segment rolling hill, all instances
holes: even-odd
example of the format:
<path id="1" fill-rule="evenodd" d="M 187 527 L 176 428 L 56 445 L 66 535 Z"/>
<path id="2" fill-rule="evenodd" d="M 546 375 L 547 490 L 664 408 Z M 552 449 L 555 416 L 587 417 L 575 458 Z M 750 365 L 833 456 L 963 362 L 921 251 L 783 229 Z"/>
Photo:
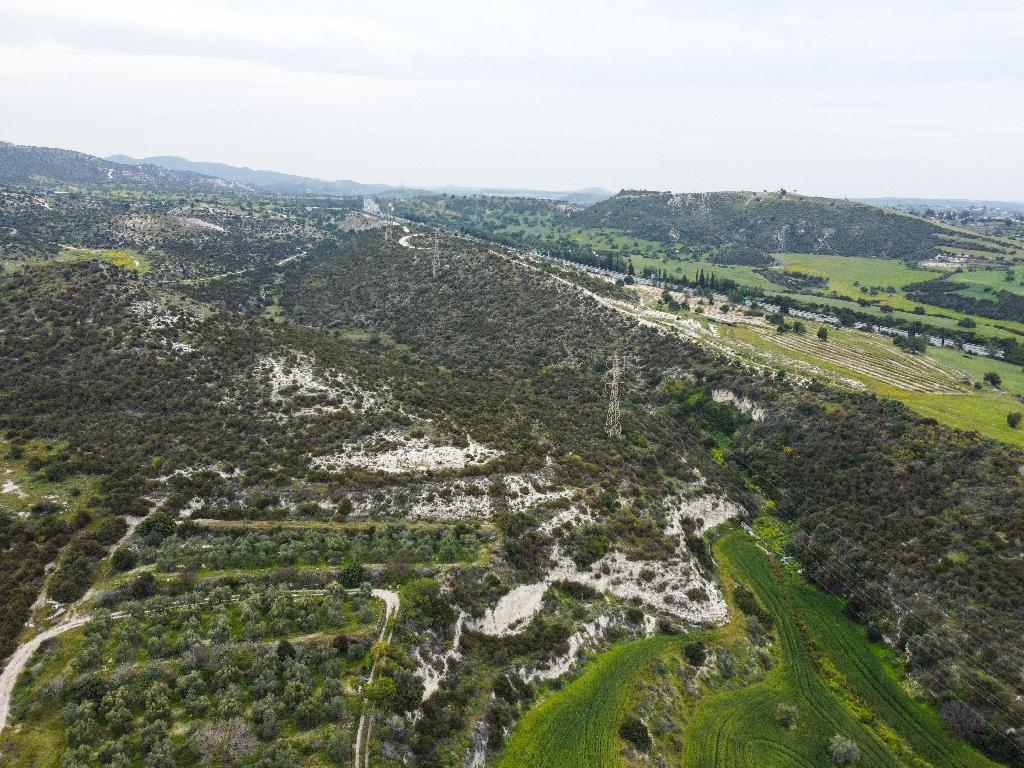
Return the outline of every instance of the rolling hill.
<path id="1" fill-rule="evenodd" d="M 624 190 L 611 198 L 570 216 L 576 226 L 614 229 L 632 237 L 660 242 L 720 249 L 714 258 L 720 263 L 770 263 L 770 254 L 790 252 L 894 258 L 915 262 L 933 258 L 942 246 L 1003 251 L 1002 247 L 981 236 L 949 230 L 936 223 L 863 204 L 844 200 L 803 196 L 784 192 L 746 192 L 674 193 Z"/>
<path id="2" fill-rule="evenodd" d="M 107 187 L 168 192 L 225 193 L 250 190 L 245 185 L 190 171 L 172 170 L 151 164 L 128 165 L 69 150 L 41 147 L 17 145 L 0 141 L 0 183 L 50 189 L 59 186 Z"/>
<path id="3" fill-rule="evenodd" d="M 682 254 L 645 234 L 643 205 L 652 207 L 650 229 L 699 216 L 629 192 L 593 208 L 526 198 L 444 196 L 396 200 L 400 221 L 364 212 L 359 196 L 311 206 L 309 199 L 260 192 L 257 198 L 86 184 L 47 190 L 16 183 L 0 189 L 0 519 L 0 653 L 10 655 L 0 687 L 0 761 L 15 768 L 104 765 L 284 767 L 346 765 L 429 768 L 451 765 L 824 765 L 836 735 L 852 741 L 868 766 L 990 766 L 966 741 L 1003 763 L 1021 767 L 1020 635 L 1024 624 L 1020 449 L 941 424 L 889 398 L 767 357 L 753 366 L 734 349 L 770 343 L 795 355 L 818 354 L 946 399 L 969 396 L 948 369 L 900 351 L 881 335 L 830 326 L 825 338 L 749 314 L 743 326 L 705 284 L 671 308 L 660 286 L 585 273 L 525 248 L 534 234 L 625 257 Z M 776 217 L 748 214 L 729 196 L 700 236 L 753 243 L 790 211 L 791 200 L 766 200 Z M 906 264 L 873 258 L 803 254 L 844 270 L 887 267 L 889 283 L 916 277 Z M 74 175 L 48 156 L 19 167 L 18 179 Z M 807 227 L 830 225 L 828 201 L 798 204 Z M 852 206 L 846 214 L 873 222 L 876 210 Z"/>

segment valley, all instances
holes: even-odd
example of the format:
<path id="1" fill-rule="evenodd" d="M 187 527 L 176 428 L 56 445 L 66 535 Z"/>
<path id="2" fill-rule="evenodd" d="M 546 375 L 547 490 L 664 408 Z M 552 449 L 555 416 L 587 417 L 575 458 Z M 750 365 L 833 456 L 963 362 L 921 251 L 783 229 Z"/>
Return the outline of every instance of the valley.
<path id="1" fill-rule="evenodd" d="M 1018 241 L 850 202 L 767 192 L 687 195 L 627 191 L 591 205 L 515 197 L 409 195 L 371 206 L 361 197 L 287 194 L 179 171 L 5 147 L 0 171 L 0 524 L 3 600 L 0 759 L 13 766 L 160 768 L 175 766 L 661 766 L 825 765 L 855 751 L 862 766 L 1021 766 L 1021 564 L 1024 434 L 1009 416 L 1024 409 L 1018 319 L 966 312 L 960 296 L 975 301 L 1018 279 Z M 932 265 L 948 249 L 972 254 L 960 272 Z M 955 347 L 913 341 L 944 332 Z"/>

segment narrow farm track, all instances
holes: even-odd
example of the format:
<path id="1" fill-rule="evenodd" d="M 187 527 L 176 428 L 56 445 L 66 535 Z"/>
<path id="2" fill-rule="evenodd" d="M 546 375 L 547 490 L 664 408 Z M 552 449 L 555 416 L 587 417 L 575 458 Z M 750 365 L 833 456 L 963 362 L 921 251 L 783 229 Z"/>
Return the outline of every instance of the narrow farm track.
<path id="1" fill-rule="evenodd" d="M 771 756 L 778 756 L 781 764 L 798 768 L 818 768 L 818 764 L 808 759 L 798 751 L 771 740 L 759 738 L 751 738 L 745 742 L 743 750 L 743 760 L 747 768 L 757 768 L 765 764 L 766 758 L 771 761 Z"/>
<path id="2" fill-rule="evenodd" d="M 365 702 L 364 709 L 359 719 L 355 749 L 354 768 L 369 768 L 370 754 L 369 744 L 372 728 L 373 716 L 365 711 Z M 394 628 L 393 619 L 397 614 L 400 607 L 400 599 L 397 592 L 379 589 L 373 589 L 372 595 L 384 601 L 385 611 L 380 634 L 378 641 L 390 641 Z M 375 659 L 367 681 L 367 686 L 374 681 L 378 664 Z"/>
<path id="3" fill-rule="evenodd" d="M 13 652 L 0 675 L 0 733 L 5 728 L 9 714 L 10 703 L 17 680 L 29 659 L 44 642 L 87 623 L 93 618 L 89 614 L 76 615 L 75 611 L 96 594 L 94 584 L 86 592 L 71 608 L 68 618 L 63 622 L 40 633 L 24 643 Z M 140 517 L 125 516 L 126 528 L 124 535 L 108 549 L 108 555 L 126 542 L 144 518 Z M 33 610 L 44 603 L 46 591 L 44 587 L 33 606 Z"/>

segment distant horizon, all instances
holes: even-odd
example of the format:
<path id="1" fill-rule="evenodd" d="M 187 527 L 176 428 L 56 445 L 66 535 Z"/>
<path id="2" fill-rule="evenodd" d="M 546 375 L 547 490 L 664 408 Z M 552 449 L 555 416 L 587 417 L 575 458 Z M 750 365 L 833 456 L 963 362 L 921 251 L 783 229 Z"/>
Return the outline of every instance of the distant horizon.
<path id="1" fill-rule="evenodd" d="M 135 157 L 122 152 L 106 156 L 97 156 L 109 161 L 116 157 L 125 157 L 144 162 L 156 158 L 173 158 L 193 163 L 230 166 L 256 172 L 280 173 L 295 176 L 315 179 L 319 181 L 353 181 L 363 184 L 378 184 L 409 189 L 442 189 L 446 187 L 455 188 L 536 191 L 567 193 L 582 193 L 586 191 L 605 191 L 613 196 L 629 189 L 636 189 L 646 191 L 664 191 L 675 195 L 709 193 L 725 193 L 729 191 L 746 191 L 770 193 L 784 189 L 789 193 L 814 198 L 831 198 L 856 201 L 875 200 L 916 200 L 932 202 L 995 203 L 1009 203 L 1015 205 L 1024 205 L 1024 200 L 997 200 L 993 198 L 935 197 L 924 195 L 865 195 L 837 197 L 833 195 L 822 195 L 784 187 L 771 189 L 747 187 L 731 189 L 720 188 L 708 189 L 659 189 L 654 187 L 622 186 L 615 187 L 594 185 L 551 189 L 534 184 L 523 186 L 503 186 L 496 184 L 475 185 L 452 182 L 434 184 L 410 185 L 392 184 L 386 181 L 348 177 L 330 178 L 326 176 L 315 176 L 274 168 L 258 168 L 249 164 L 237 165 L 216 160 L 198 160 L 174 153 L 163 153 L 142 157 Z"/>
<path id="2" fill-rule="evenodd" d="M 247 164 L 238 165 L 214 159 L 197 160 L 181 154 L 164 152 L 140 157 L 121 152 L 99 155 L 72 147 L 46 147 L 53 149 L 63 149 L 92 155 L 111 162 L 121 162 L 118 158 L 129 158 L 133 161 L 144 162 L 161 158 L 182 160 L 192 163 L 228 166 L 258 173 L 265 172 L 312 179 L 324 182 L 354 182 L 365 185 L 387 186 L 396 189 L 405 189 L 429 191 L 452 189 L 564 193 L 607 192 L 610 196 L 632 189 L 640 191 L 663 192 L 678 194 L 733 192 L 778 192 L 784 189 L 789 193 L 811 197 L 842 199 L 857 201 L 883 200 L 887 199 L 905 201 L 982 203 L 1024 205 L 1024 200 L 1000 199 L 981 197 L 910 195 L 877 194 L 873 195 L 836 196 L 780 187 L 773 189 L 754 189 L 750 187 L 730 189 L 723 188 L 690 190 L 676 189 L 664 189 L 620 186 L 616 188 L 595 186 L 555 189 L 544 188 L 536 185 L 519 186 L 475 185 L 448 182 L 439 184 L 409 185 L 395 184 L 375 179 L 364 179 L 352 177 L 338 177 L 314 176 L 276 168 L 262 168 Z M 39 144 L 9 142 L 30 146 L 44 146 Z"/>
<path id="3" fill-rule="evenodd" d="M 403 0 L 384 5 L 320 0 L 255 4 L 224 0 L 136 3 L 100 0 L 86 6 L 67 0 L 7 0 L 0 9 L 0 96 L 5 106 L 0 132 L 17 143 L 80 148 L 97 156 L 175 154 L 320 178 L 376 179 L 393 186 L 434 187 L 441 178 L 456 186 L 524 189 L 797 189 L 833 198 L 898 197 L 1024 200 L 1024 100 L 1011 96 L 1024 90 L 1024 5 L 1010 0 L 986 0 L 970 6 L 874 0 L 841 5 L 794 0 L 765 4 L 748 0 L 665 2 L 659 0 L 494 4 L 447 0 L 427 6 Z"/>

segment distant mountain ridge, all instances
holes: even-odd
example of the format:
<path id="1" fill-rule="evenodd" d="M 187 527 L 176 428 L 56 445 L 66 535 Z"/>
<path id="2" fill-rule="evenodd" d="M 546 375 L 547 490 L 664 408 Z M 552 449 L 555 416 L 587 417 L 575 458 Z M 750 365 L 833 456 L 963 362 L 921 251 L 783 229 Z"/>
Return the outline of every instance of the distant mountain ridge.
<path id="1" fill-rule="evenodd" d="M 203 193 L 219 193 L 252 190 L 240 183 L 186 170 L 173 170 L 153 164 L 125 164 L 70 150 L 22 145 L 0 142 L 0 184 L 14 184 L 46 188 L 60 185 L 83 186 L 112 186 L 135 189 Z"/>
<path id="2" fill-rule="evenodd" d="M 178 156 L 157 156 L 142 158 L 134 158 L 128 155 L 118 154 L 105 158 L 110 161 L 128 165 L 148 164 L 176 171 L 199 173 L 284 194 L 370 195 L 399 190 L 397 188 L 382 184 L 365 184 L 350 180 L 339 180 L 331 181 L 267 170 L 261 170 L 215 162 L 197 162 Z"/>
<path id="3" fill-rule="evenodd" d="M 526 197 L 567 201 L 587 205 L 611 197 L 612 191 L 592 187 L 571 191 L 555 191 L 531 189 L 483 188 L 450 185 L 439 187 L 400 187 L 383 184 L 363 183 L 352 180 L 328 180 L 268 170 L 260 170 L 221 163 L 193 161 L 179 156 L 155 156 L 140 158 L 119 154 L 105 158 L 110 161 L 128 165 L 149 164 L 176 171 L 188 171 L 213 176 L 283 194 L 368 195 L 407 196 L 413 195 L 441 193 L 461 195 L 484 195 Z"/>

